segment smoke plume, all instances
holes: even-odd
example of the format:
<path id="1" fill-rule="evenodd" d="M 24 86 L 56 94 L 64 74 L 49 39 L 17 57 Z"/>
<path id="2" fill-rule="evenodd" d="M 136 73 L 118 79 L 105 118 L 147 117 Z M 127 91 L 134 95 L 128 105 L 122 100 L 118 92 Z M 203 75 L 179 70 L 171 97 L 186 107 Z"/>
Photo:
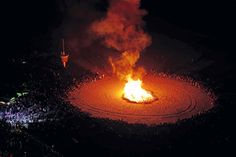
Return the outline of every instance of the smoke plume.
<path id="1" fill-rule="evenodd" d="M 144 23 L 142 19 L 147 12 L 144 10 L 140 9 L 140 0 L 109 0 L 110 4 L 106 15 L 103 19 L 96 21 L 90 27 L 91 31 L 101 38 L 106 47 L 111 48 L 116 50 L 121 55 L 118 57 L 109 57 L 109 63 L 111 64 L 113 71 L 120 79 L 125 80 L 130 76 L 133 77 L 140 77 L 139 75 L 143 73 L 144 69 L 140 67 L 134 67 L 139 58 L 141 53 L 145 48 L 151 44 L 151 38 L 148 34 L 143 31 Z"/>

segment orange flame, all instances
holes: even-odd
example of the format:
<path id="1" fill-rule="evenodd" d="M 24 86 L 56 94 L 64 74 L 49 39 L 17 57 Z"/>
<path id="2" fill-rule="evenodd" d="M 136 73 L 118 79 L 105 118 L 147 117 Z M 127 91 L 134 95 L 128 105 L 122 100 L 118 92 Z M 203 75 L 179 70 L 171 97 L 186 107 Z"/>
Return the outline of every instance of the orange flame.
<path id="1" fill-rule="evenodd" d="M 132 78 L 128 78 L 128 82 L 125 84 L 123 98 L 126 99 L 131 102 L 140 103 L 146 103 L 151 102 L 155 100 L 155 97 L 151 94 L 152 93 L 142 88 L 142 81 L 138 79 L 139 80 L 133 80 Z"/>
<path id="2" fill-rule="evenodd" d="M 107 13 L 106 17 L 98 21 L 94 22 L 91 26 L 91 31 L 95 33 L 97 36 L 102 37 L 104 43 L 108 48 L 112 48 L 116 50 L 122 54 L 117 58 L 109 57 L 109 62 L 112 67 L 113 73 L 122 80 L 128 81 L 128 86 L 132 78 L 141 78 L 145 70 L 140 67 L 136 68 L 135 65 L 138 60 L 140 56 L 140 52 L 142 52 L 145 48 L 151 44 L 151 37 L 143 31 L 144 22 L 142 20 L 143 16 L 146 15 L 146 11 L 140 9 L 140 0 L 110 0 L 110 6 Z M 141 89 L 141 84 L 139 85 L 140 89 Z M 126 79 L 129 77 L 131 79 Z M 126 90 L 126 88 L 123 89 Z"/>

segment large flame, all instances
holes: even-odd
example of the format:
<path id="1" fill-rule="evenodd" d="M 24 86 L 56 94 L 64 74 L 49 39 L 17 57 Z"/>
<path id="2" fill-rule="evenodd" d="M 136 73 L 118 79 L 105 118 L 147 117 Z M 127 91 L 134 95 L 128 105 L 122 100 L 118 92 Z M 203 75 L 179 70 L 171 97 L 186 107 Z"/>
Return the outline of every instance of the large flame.
<path id="1" fill-rule="evenodd" d="M 120 57 L 109 57 L 109 63 L 111 64 L 113 72 L 119 79 L 127 81 L 124 90 L 123 98 L 124 98 L 132 102 L 140 103 L 144 103 L 149 102 L 154 100 L 154 96 L 148 91 L 142 88 L 142 81 L 137 78 L 142 78 L 142 76 L 145 72 L 145 69 L 141 67 L 137 67 L 136 64 L 140 56 L 140 54 L 145 48 L 151 44 L 151 39 L 150 35 L 145 32 L 143 28 L 144 26 L 143 16 L 148 13 L 144 10 L 140 9 L 140 0 L 110 0 L 110 5 L 107 13 L 105 17 L 100 20 L 94 22 L 91 26 L 91 31 L 103 39 L 103 43 L 107 46 L 106 47 L 115 49 L 116 51 L 120 53 Z"/>
<path id="2" fill-rule="evenodd" d="M 155 100 L 155 98 L 152 94 L 152 93 L 142 88 L 142 81 L 140 79 L 134 80 L 132 78 L 128 78 L 128 82 L 125 85 L 124 89 L 123 98 L 126 99 L 131 102 L 140 103 L 147 103 L 151 102 Z"/>

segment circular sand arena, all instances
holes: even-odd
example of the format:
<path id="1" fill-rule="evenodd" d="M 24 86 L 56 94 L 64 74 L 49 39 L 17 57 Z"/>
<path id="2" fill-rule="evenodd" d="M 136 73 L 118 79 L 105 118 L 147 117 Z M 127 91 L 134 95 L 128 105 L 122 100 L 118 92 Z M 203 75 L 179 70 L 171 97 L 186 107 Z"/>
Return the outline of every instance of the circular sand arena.
<path id="1" fill-rule="evenodd" d="M 195 85 L 189 81 L 174 78 L 170 78 L 156 75 L 148 75 L 143 78 L 143 88 L 153 92 L 153 93 L 158 99 L 152 103 L 140 104 L 129 102 L 122 98 L 123 92 L 124 83 L 113 77 L 104 77 L 100 79 L 82 83 L 81 85 L 69 92 L 68 97 L 69 101 L 75 106 L 81 109 L 82 112 L 90 113 L 90 116 L 98 118 L 107 118 L 113 120 L 121 120 L 128 123 L 135 123 L 151 125 L 153 124 L 155 125 L 165 123 L 173 123 L 179 120 L 183 119 L 190 118 L 195 115 L 202 113 L 212 108 L 214 104 L 214 99 L 205 89 Z"/>

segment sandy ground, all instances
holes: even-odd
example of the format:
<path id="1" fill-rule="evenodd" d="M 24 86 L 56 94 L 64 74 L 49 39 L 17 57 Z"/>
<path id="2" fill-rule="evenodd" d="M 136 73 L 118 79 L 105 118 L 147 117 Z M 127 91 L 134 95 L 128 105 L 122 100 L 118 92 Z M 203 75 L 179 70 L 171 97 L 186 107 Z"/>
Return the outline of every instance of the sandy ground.
<path id="1" fill-rule="evenodd" d="M 193 116 L 204 112 L 210 109 L 214 106 L 214 100 L 211 95 L 208 94 L 205 89 L 194 85 L 188 81 L 172 78 L 164 77 L 156 75 L 148 75 L 144 77 L 143 82 L 144 83 L 143 87 L 153 92 L 153 94 L 159 99 L 149 104 L 140 104 L 132 103 L 122 99 L 122 91 L 124 84 L 115 78 L 111 77 L 105 77 L 101 79 L 81 84 L 78 88 L 73 89 L 69 94 L 68 97 L 71 103 L 75 106 L 79 107 L 82 111 L 90 114 L 90 116 L 100 118 L 106 118 L 114 120 L 121 120 L 130 123 L 137 123 L 150 125 L 154 125 L 164 123 L 173 123 L 179 120 L 189 118 Z"/>

